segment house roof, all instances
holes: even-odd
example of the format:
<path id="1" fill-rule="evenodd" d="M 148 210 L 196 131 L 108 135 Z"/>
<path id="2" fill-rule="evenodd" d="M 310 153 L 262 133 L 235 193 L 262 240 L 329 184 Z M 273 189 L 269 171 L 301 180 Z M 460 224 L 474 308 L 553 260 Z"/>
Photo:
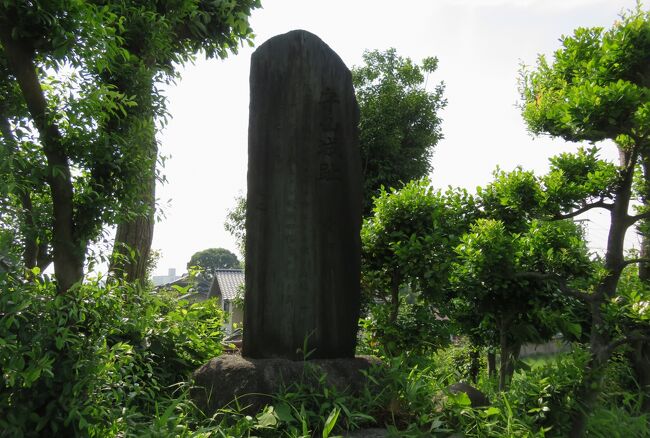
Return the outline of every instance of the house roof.
<path id="1" fill-rule="evenodd" d="M 185 274 L 177 279 L 171 282 L 156 286 L 157 291 L 158 290 L 170 289 L 174 286 L 187 287 L 191 285 L 195 291 L 203 294 L 207 294 L 211 289 L 211 283 L 209 279 L 199 278 L 192 278 L 189 274 Z"/>
<path id="2" fill-rule="evenodd" d="M 244 271 L 241 269 L 220 269 L 215 272 L 215 276 L 210 291 L 209 296 L 220 295 L 225 300 L 231 301 L 237 298 L 239 291 L 245 280 Z"/>

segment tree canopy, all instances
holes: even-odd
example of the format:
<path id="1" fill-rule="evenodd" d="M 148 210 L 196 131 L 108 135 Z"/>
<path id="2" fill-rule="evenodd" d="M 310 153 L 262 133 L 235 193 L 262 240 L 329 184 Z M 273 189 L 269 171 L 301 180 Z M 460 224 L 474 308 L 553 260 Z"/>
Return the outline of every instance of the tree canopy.
<path id="1" fill-rule="evenodd" d="M 61 0 L 29 3 L 3 2 L 0 6 L 0 127 L 3 163 L 0 207 L 3 211 L 2 229 L 13 234 L 23 247 L 23 262 L 26 267 L 46 266 L 53 260 L 58 288 L 63 293 L 82 279 L 88 245 L 101 237 L 104 227 L 152 214 L 156 158 L 155 121 L 165 116 L 163 101 L 156 87 L 156 83 L 175 77 L 174 65 L 190 60 L 201 49 L 208 56 L 224 56 L 252 36 L 247 16 L 260 4 L 256 0 L 213 3 L 191 0 L 176 2 L 77 2 Z M 133 236 L 145 232 L 141 229 L 131 228 Z M 126 259 L 138 255 L 125 253 Z"/>
<path id="2" fill-rule="evenodd" d="M 450 190 L 445 193 L 431 189 L 428 179 L 410 181 L 403 188 L 390 191 L 382 190 L 374 203 L 373 214 L 364 221 L 361 233 L 362 245 L 362 264 L 365 292 L 375 297 L 391 290 L 391 301 L 393 308 L 393 319 L 396 318 L 399 301 L 398 291 L 401 285 L 408 284 L 415 290 L 425 293 L 434 301 L 442 301 L 454 249 L 463 233 L 477 214 L 474 198 L 463 190 Z"/>
<path id="3" fill-rule="evenodd" d="M 562 47 L 554 53 L 552 63 L 540 56 L 534 69 L 523 69 L 521 78 L 522 114 L 531 132 L 559 137 L 572 141 L 613 141 L 619 152 L 619 163 L 615 166 L 598 159 L 584 149 L 575 154 L 565 154 L 553 163 L 555 174 L 546 181 L 560 194 L 564 188 L 569 191 L 558 197 L 556 217 L 572 217 L 594 208 L 606 209 L 610 215 L 610 224 L 602 271 L 596 277 L 593 285 L 577 294 L 585 302 L 590 314 L 590 362 L 578 398 L 584 404 L 574 415 L 571 436 L 582 436 L 586 426 L 586 415 L 594 406 L 602 380 L 603 371 L 615 349 L 619 346 L 641 340 L 647 324 L 642 320 L 637 321 L 643 329 L 626 334 L 616 330 L 617 319 L 610 317 L 618 312 L 611 310 L 620 295 L 619 284 L 624 268 L 631 264 L 648 262 L 647 257 L 626 259 L 624 249 L 625 235 L 628 228 L 650 217 L 648 208 L 650 172 L 648 157 L 650 142 L 650 12 L 642 10 L 639 3 L 637 8 L 625 14 L 608 31 L 601 28 L 578 28 L 573 35 L 561 38 Z M 632 200 L 641 201 L 642 207 L 638 214 L 630 214 Z M 642 181 L 636 192 L 635 179 Z M 647 348 L 641 355 L 649 354 Z"/>
<path id="4" fill-rule="evenodd" d="M 372 207 L 372 197 L 377 196 L 382 186 L 387 189 L 400 187 L 411 180 L 427 176 L 431 170 L 431 158 L 434 147 L 442 137 L 439 113 L 447 104 L 443 96 L 444 84 L 437 84 L 431 92 L 425 88 L 429 74 L 435 73 L 438 63 L 437 57 L 425 58 L 420 65 L 413 63 L 411 59 L 398 56 L 395 48 L 382 52 L 377 50 L 363 52 L 364 65 L 352 69 L 353 82 L 360 111 L 359 123 L 362 170 L 364 177 L 364 211 L 367 215 Z"/>
<path id="5" fill-rule="evenodd" d="M 476 341 L 500 351 L 501 363 L 499 375 L 499 386 L 503 390 L 513 371 L 512 363 L 518 359 L 520 346 L 527 342 L 541 343 L 547 341 L 558 332 L 564 333 L 569 340 L 580 335 L 581 325 L 575 321 L 573 298 L 564 296 L 561 290 L 564 285 L 578 279 L 586 279 L 592 272 L 588 250 L 580 227 L 570 221 L 551 222 L 534 220 L 530 221 L 525 232 L 519 233 L 508 232 L 508 227 L 500 220 L 481 218 L 471 225 L 469 231 L 462 236 L 460 244 L 456 248 L 456 257 L 450 272 L 451 296 L 451 310 L 449 314 L 458 327 Z M 555 279 L 561 279 L 559 286 Z"/>
<path id="6" fill-rule="evenodd" d="M 235 254 L 228 250 L 223 248 L 210 248 L 194 253 L 187 264 L 188 270 L 193 267 L 197 267 L 201 269 L 203 274 L 210 277 L 214 277 L 218 269 L 236 269 L 241 267 L 240 262 Z"/>
<path id="7" fill-rule="evenodd" d="M 101 77 L 125 94 L 133 97 L 136 105 L 129 110 L 125 116 L 109 122 L 114 130 L 131 139 L 133 153 L 138 155 L 134 160 L 147 166 L 131 202 L 122 202 L 122 210 L 130 213 L 118 224 L 111 270 L 118 275 L 124 275 L 128 281 L 143 280 L 152 238 L 155 218 L 155 193 L 157 154 L 156 123 L 164 122 L 166 115 L 164 98 L 160 94 L 157 84 L 175 78 L 177 66 L 193 59 L 199 51 L 209 57 L 225 58 L 229 52 L 237 53 L 239 44 L 246 41 L 251 45 L 252 31 L 248 23 L 248 18 L 252 10 L 259 6 L 259 0 L 240 0 L 236 2 L 207 2 L 192 0 L 185 0 L 178 3 L 160 5 L 158 2 L 140 3 L 107 2 L 106 6 L 122 19 L 116 33 L 119 37 L 120 46 L 129 53 L 129 58 L 108 66 Z"/>
<path id="8" fill-rule="evenodd" d="M 524 118 L 531 132 L 561 137 L 570 141 L 600 141 L 606 139 L 617 140 L 621 142 L 632 141 L 638 148 L 648 144 L 650 133 L 650 43 L 649 12 L 641 10 L 640 5 L 637 10 L 625 15 L 608 30 L 601 28 L 577 28 L 572 36 L 564 36 L 561 40 L 562 47 L 555 52 L 552 64 L 543 56 L 539 56 L 535 70 L 524 70 L 520 84 L 523 101 L 522 108 Z"/>
<path id="9" fill-rule="evenodd" d="M 546 341 L 560 330 L 570 338 L 580 335 L 581 326 L 570 319 L 577 304 L 574 297 L 565 295 L 567 287 L 577 281 L 584 281 L 594 272 L 581 228 L 569 220 L 558 220 L 548 213 L 548 194 L 541 178 L 519 168 L 511 172 L 495 171 L 495 180 L 472 195 L 459 189 L 442 192 L 433 189 L 427 180 L 412 181 L 399 190 L 383 191 L 375 200 L 373 215 L 365 219 L 362 231 L 362 283 L 367 299 L 379 299 L 391 305 L 387 324 L 396 324 L 400 315 L 401 293 L 407 291 L 429 306 L 428 320 L 441 316 L 449 317 L 457 332 L 469 335 L 476 345 L 484 345 L 501 351 L 501 387 L 505 386 L 507 376 L 512 373 L 511 361 L 518 357 L 519 346 L 526 342 Z"/>

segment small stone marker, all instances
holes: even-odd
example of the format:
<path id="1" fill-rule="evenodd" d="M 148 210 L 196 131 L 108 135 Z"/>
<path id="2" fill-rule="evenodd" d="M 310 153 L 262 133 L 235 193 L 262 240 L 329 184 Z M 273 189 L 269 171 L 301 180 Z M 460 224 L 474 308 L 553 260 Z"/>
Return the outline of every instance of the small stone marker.
<path id="1" fill-rule="evenodd" d="M 271 38 L 253 53 L 250 80 L 251 99 L 250 103 L 246 259 L 246 280 L 243 355 L 252 358 L 284 358 L 293 360 L 354 357 L 360 301 L 360 241 L 362 184 L 358 140 L 358 111 L 350 72 L 336 53 L 314 34 L 298 30 Z"/>

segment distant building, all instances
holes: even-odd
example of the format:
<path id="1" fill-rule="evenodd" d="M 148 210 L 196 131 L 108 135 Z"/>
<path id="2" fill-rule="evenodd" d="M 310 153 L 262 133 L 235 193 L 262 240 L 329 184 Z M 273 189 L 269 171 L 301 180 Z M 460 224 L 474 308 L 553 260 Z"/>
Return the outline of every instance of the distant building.
<path id="1" fill-rule="evenodd" d="M 212 283 L 209 294 L 212 297 L 218 297 L 221 307 L 227 314 L 227 319 L 224 325 L 227 333 L 232 333 L 234 323 L 241 328 L 243 321 L 243 296 L 245 277 L 243 269 L 221 269 L 216 271 L 216 274 Z"/>
<path id="2" fill-rule="evenodd" d="M 181 276 L 176 276 L 176 268 L 168 268 L 168 275 L 158 276 L 153 276 L 152 283 L 153 281 L 154 286 L 159 286 L 167 284 L 172 283 L 181 278 Z"/>
<path id="3" fill-rule="evenodd" d="M 184 288 L 190 286 L 189 292 L 179 297 L 179 299 L 186 300 L 190 302 L 199 302 L 214 297 L 218 299 L 221 309 L 228 314 L 224 323 L 224 328 L 227 333 L 231 333 L 233 329 L 233 325 L 241 326 L 243 322 L 243 309 L 241 305 L 243 301 L 244 273 L 243 269 L 219 269 L 215 271 L 215 277 L 211 280 L 199 277 L 192 279 L 188 276 L 178 277 L 173 281 L 159 286 L 159 289 L 170 289 L 174 286 L 179 286 Z"/>

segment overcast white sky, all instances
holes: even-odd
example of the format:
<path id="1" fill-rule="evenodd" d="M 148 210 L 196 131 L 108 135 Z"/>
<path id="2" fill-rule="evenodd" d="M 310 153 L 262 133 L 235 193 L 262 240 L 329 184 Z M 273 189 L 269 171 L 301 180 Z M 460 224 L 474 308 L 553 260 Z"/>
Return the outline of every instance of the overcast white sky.
<path id="1" fill-rule="evenodd" d="M 517 107 L 517 77 L 520 63 L 533 64 L 538 53 L 549 54 L 559 46 L 559 37 L 572 33 L 576 27 L 611 26 L 622 10 L 634 7 L 636 0 L 403 0 L 399 2 L 378 0 L 262 0 L 263 8 L 253 12 L 251 20 L 258 46 L 271 37 L 295 29 L 304 29 L 316 34 L 338 53 L 348 66 L 360 65 L 363 50 L 396 48 L 399 54 L 419 62 L 425 56 L 439 57 L 439 70 L 429 78 L 429 86 L 445 81 L 448 105 L 442 114 L 444 139 L 437 145 L 433 159 L 432 181 L 436 187 L 461 186 L 473 192 L 477 186 L 488 183 L 496 165 L 508 171 L 518 165 L 541 172 L 547 168 L 547 158 L 562 151 L 575 149 L 575 145 L 543 138 L 532 139 L 527 133 Z M 235 197 L 246 192 L 247 142 L 250 56 L 254 49 L 246 48 L 224 60 L 200 60 L 183 68 L 181 81 L 166 89 L 172 118 L 160 138 L 162 153 L 169 156 L 164 172 L 169 183 L 158 187 L 157 195 L 165 216 L 156 226 L 153 248 L 162 252 L 155 274 L 164 275 L 169 267 L 184 273 L 186 263 L 194 252 L 211 247 L 224 247 L 236 252 L 234 241 L 223 226 L 227 210 L 233 207 Z M 589 233 L 593 248 L 603 247 L 606 229 L 596 220 Z M 611 147 L 607 156 L 614 157 Z"/>

